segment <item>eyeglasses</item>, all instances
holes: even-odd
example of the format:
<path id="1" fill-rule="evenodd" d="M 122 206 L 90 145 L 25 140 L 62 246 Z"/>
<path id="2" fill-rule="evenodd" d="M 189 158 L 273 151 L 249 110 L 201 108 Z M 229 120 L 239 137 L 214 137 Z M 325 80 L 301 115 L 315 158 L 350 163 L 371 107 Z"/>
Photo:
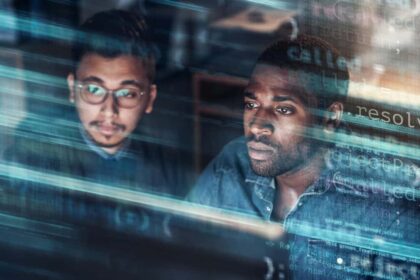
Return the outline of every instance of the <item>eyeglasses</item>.
<path id="1" fill-rule="evenodd" d="M 84 84 L 79 82 L 76 86 L 79 94 L 84 101 L 90 104 L 94 104 L 95 105 L 103 103 L 108 97 L 111 93 L 113 97 L 118 106 L 122 108 L 131 108 L 135 107 L 140 104 L 142 97 L 145 93 L 145 91 L 135 87 L 127 87 L 115 90 L 108 90 L 103 87 L 93 83 Z"/>

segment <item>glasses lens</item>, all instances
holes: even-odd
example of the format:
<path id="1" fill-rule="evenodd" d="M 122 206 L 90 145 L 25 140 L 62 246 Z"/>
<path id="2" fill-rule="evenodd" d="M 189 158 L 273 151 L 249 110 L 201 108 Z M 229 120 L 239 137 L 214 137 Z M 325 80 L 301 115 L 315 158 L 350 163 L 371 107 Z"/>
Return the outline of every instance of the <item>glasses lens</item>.
<path id="1" fill-rule="evenodd" d="M 96 104 L 101 103 L 104 99 L 107 93 L 107 91 L 103 88 L 97 85 L 93 84 L 87 84 L 83 86 L 81 90 L 81 95 L 84 100 L 89 103 Z"/>
<path id="2" fill-rule="evenodd" d="M 118 103 L 120 107 L 129 108 L 136 107 L 139 103 L 141 98 L 142 92 L 140 89 L 134 88 L 126 88 L 115 91 L 114 96 L 118 99 Z"/>

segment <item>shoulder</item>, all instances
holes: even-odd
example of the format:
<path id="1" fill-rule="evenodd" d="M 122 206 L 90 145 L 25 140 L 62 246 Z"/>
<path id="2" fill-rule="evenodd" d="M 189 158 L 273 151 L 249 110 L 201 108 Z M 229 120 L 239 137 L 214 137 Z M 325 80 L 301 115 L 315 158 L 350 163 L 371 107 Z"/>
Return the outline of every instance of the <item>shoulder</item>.
<path id="1" fill-rule="evenodd" d="M 249 165 L 249 161 L 247 153 L 245 138 L 241 137 L 233 140 L 223 147 L 222 151 L 212 160 L 208 167 L 213 167 L 215 172 L 221 172 L 229 170 L 234 170 L 238 172 L 243 172 L 248 169 Z"/>
<path id="2" fill-rule="evenodd" d="M 319 209 L 324 213 L 328 213 L 328 209 L 332 208 L 336 210 L 333 214 L 335 220 L 345 220 L 361 226 L 360 230 L 365 230 L 369 233 L 374 234 L 378 233 L 387 238 L 397 240 L 414 240 L 420 221 L 419 187 L 417 183 L 415 167 L 412 162 L 393 156 L 382 153 L 371 152 L 360 149 L 347 148 L 335 150 L 331 158 L 329 175 L 327 183 L 330 187 L 328 191 L 322 195 L 315 198 L 313 205 L 320 205 Z M 368 231 L 373 228 L 377 231 Z"/>
<path id="3" fill-rule="evenodd" d="M 195 186 L 189 195 L 187 200 L 194 202 L 217 207 L 220 207 L 221 202 L 226 196 L 233 195 L 238 192 L 242 192 L 242 189 L 245 184 L 245 180 L 250 170 L 249 162 L 246 149 L 245 139 L 242 137 L 234 140 L 227 144 L 222 150 L 217 157 L 213 159 L 200 176 Z"/>
<path id="4" fill-rule="evenodd" d="M 59 172 L 66 170 L 66 166 L 77 164 L 81 154 L 87 150 L 82 148 L 82 143 L 76 140 L 76 138 L 65 137 L 62 135 L 55 137 L 43 135 L 33 135 L 27 138 L 19 137 L 15 137 L 12 145 L 7 148 L 4 154 L 4 159 L 10 163 L 20 165 L 27 168 L 36 169 L 43 171 L 54 171 Z"/>
<path id="5" fill-rule="evenodd" d="M 221 185 L 226 179 L 232 182 L 240 182 L 244 181 L 251 171 L 250 164 L 247 152 L 245 139 L 244 137 L 240 137 L 229 142 L 214 159 L 210 162 L 201 175 L 198 182 L 198 185 L 209 185 L 205 182 L 213 181 L 217 180 Z"/>
<path id="6" fill-rule="evenodd" d="M 418 214 L 419 210 L 419 190 L 415 173 L 411 168 L 416 168 L 411 162 L 397 157 L 381 153 L 348 147 L 339 147 L 332 150 L 328 159 L 325 179 L 321 183 L 327 185 L 327 190 L 320 195 L 311 196 L 310 209 L 317 209 L 321 217 L 328 213 L 330 209 L 336 209 L 331 215 L 338 219 L 352 221 L 357 224 L 372 228 L 386 229 L 398 224 L 394 232 L 419 222 Z"/>
<path id="7" fill-rule="evenodd" d="M 55 150 L 53 145 L 43 141 L 41 139 L 15 138 L 13 145 L 9 146 L 4 153 L 4 157 L 7 161 L 19 164 L 36 166 L 42 161 L 47 160 L 49 156 L 51 156 L 51 152 Z"/>
<path id="8" fill-rule="evenodd" d="M 57 123 L 53 120 L 52 120 L 54 131 L 51 131 L 51 126 L 47 126 L 49 130 L 42 128 L 34 128 L 29 119 L 24 119 L 19 125 L 9 147 L 6 148 L 4 156 L 7 160 L 26 161 L 24 160 L 36 159 L 40 160 L 45 158 L 52 157 L 73 146 L 78 148 L 81 139 L 78 127 L 71 122 L 62 122 Z"/>
<path id="9" fill-rule="evenodd" d="M 332 184 L 338 192 L 364 197 L 370 197 L 377 200 L 399 200 L 403 199 L 414 200 L 419 180 L 419 171 L 417 166 L 412 161 L 393 155 L 361 149 L 349 147 L 338 147 L 331 152 L 327 162 L 332 174 Z"/>

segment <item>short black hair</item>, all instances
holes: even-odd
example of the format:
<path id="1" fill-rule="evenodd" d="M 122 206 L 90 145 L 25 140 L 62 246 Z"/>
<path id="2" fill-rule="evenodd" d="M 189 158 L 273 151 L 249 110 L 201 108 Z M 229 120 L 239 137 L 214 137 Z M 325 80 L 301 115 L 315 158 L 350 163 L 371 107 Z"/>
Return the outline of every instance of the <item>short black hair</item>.
<path id="1" fill-rule="evenodd" d="M 113 58 L 122 55 L 131 55 L 141 59 L 146 70 L 146 75 L 150 82 L 154 81 L 156 58 L 157 52 L 143 16 L 123 10 L 111 10 L 109 11 L 99 12 L 88 19 L 80 26 L 76 34 L 74 44 L 72 50 L 72 56 L 74 65 L 73 70 L 75 73 L 80 62 L 86 53 L 95 53 L 108 58 Z"/>
<path id="2" fill-rule="evenodd" d="M 318 108 L 324 109 L 336 101 L 345 102 L 347 97 L 349 81 L 349 71 L 345 60 L 336 49 L 322 39 L 313 36 L 301 35 L 295 39 L 291 40 L 284 39 L 276 41 L 264 50 L 257 60 L 257 64 L 267 64 L 302 73 L 300 81 L 305 85 L 305 89 L 310 93 L 315 95 L 318 101 Z"/>

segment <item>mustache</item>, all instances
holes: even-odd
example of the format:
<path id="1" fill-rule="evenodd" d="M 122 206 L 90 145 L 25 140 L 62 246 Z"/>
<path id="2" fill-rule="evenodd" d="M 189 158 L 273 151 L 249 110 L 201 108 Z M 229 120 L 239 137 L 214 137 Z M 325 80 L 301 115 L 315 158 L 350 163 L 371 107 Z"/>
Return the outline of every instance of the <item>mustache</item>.
<path id="1" fill-rule="evenodd" d="M 253 142 L 258 142 L 269 146 L 274 148 L 278 146 L 273 143 L 272 143 L 266 135 L 256 136 L 258 135 L 251 134 L 251 135 L 246 137 L 246 141 L 248 142 L 255 141 Z"/>
<path id="2" fill-rule="evenodd" d="M 120 130 L 125 130 L 126 128 L 126 126 L 122 124 L 114 123 L 116 122 L 111 122 L 111 125 L 116 127 Z M 99 126 L 103 124 L 103 121 L 98 121 L 96 120 L 91 122 L 90 121 L 89 126 L 93 126 L 95 127 Z"/>

